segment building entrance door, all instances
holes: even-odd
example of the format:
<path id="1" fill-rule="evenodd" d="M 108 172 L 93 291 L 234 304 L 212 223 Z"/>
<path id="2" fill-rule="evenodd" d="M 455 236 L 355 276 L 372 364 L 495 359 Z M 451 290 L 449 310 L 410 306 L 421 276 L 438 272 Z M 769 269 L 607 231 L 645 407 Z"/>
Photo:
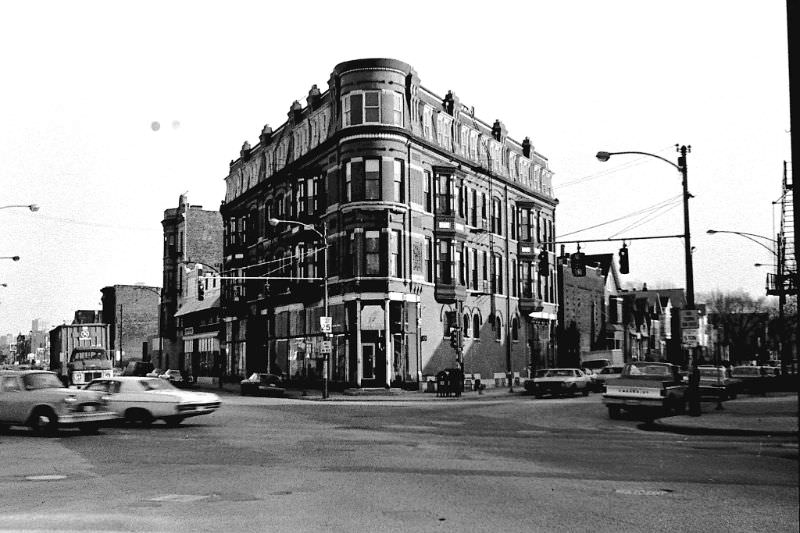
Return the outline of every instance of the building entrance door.
<path id="1" fill-rule="evenodd" d="M 386 364 L 384 351 L 379 349 L 379 346 L 375 343 L 362 343 L 361 347 L 362 351 L 362 387 L 377 387 L 384 386 L 386 381 L 385 376 L 385 370 Z"/>

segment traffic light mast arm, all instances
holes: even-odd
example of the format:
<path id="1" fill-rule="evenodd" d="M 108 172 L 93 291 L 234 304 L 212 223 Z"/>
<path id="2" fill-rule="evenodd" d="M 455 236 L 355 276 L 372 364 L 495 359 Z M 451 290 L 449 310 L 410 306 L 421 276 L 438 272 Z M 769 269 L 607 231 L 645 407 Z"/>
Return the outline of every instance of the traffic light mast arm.
<path id="1" fill-rule="evenodd" d="M 592 242 L 628 241 L 641 240 L 675 238 L 683 238 L 685 234 L 678 234 L 674 235 L 649 236 L 635 237 L 617 237 L 601 239 L 584 239 L 568 240 L 546 241 L 540 241 L 539 244 L 544 245 L 572 244 L 579 243 L 577 244 Z"/>

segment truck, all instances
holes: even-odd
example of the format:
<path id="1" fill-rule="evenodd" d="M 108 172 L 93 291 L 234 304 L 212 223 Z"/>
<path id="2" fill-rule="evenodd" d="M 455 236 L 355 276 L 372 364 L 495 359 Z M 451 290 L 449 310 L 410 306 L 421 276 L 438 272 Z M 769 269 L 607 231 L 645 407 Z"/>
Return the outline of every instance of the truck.
<path id="1" fill-rule="evenodd" d="M 58 326 L 50 331 L 50 370 L 55 372 L 66 386 L 72 385 L 80 387 L 88 383 L 93 379 L 104 378 L 109 378 L 113 377 L 112 360 L 109 355 L 109 324 L 91 323 L 89 324 L 66 324 Z"/>
<path id="2" fill-rule="evenodd" d="M 610 419 L 618 419 L 622 410 L 640 414 L 646 421 L 670 414 L 681 414 L 686 411 L 687 399 L 687 387 L 684 383 L 678 367 L 669 363 L 637 361 L 626 364 L 620 376 L 612 382 L 606 384 L 606 391 L 603 396 L 603 404 L 607 406 Z"/>

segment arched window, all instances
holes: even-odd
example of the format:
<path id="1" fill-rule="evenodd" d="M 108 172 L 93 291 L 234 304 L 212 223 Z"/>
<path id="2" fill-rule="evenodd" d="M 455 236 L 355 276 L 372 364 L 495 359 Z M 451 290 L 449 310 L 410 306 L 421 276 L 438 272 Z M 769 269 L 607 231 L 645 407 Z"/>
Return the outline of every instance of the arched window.
<path id="1" fill-rule="evenodd" d="M 496 340 L 502 340 L 502 320 L 500 316 L 496 316 L 495 319 L 495 328 Z"/>
<path id="2" fill-rule="evenodd" d="M 470 337 L 470 319 L 468 314 L 464 314 L 462 322 L 463 322 L 463 336 L 466 338 Z"/>
<path id="3" fill-rule="evenodd" d="M 476 340 L 480 338 L 480 328 L 481 324 L 480 317 L 477 313 L 473 317 L 473 336 Z"/>
<path id="4" fill-rule="evenodd" d="M 512 325 L 511 330 L 512 341 L 518 341 L 519 339 L 519 321 L 517 317 L 514 317 L 512 321 Z"/>

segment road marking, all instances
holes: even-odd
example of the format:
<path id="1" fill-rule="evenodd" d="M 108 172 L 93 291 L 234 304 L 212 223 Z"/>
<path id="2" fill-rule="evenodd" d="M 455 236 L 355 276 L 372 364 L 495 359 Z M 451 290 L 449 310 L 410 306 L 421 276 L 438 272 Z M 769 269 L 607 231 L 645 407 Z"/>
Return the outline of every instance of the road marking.
<path id="1" fill-rule="evenodd" d="M 199 495 L 177 494 L 169 494 L 147 499 L 150 501 L 163 502 L 188 503 L 205 499 L 209 497 L 206 495 Z"/>
<path id="2" fill-rule="evenodd" d="M 65 475 L 58 475 L 52 474 L 54 475 L 33 475 L 24 477 L 26 480 L 35 481 L 49 481 L 66 479 L 68 477 Z"/>
<path id="3" fill-rule="evenodd" d="M 626 495 L 643 496 L 661 496 L 668 495 L 674 491 L 667 489 L 657 489 L 653 490 L 643 489 L 616 489 L 614 493 Z"/>

